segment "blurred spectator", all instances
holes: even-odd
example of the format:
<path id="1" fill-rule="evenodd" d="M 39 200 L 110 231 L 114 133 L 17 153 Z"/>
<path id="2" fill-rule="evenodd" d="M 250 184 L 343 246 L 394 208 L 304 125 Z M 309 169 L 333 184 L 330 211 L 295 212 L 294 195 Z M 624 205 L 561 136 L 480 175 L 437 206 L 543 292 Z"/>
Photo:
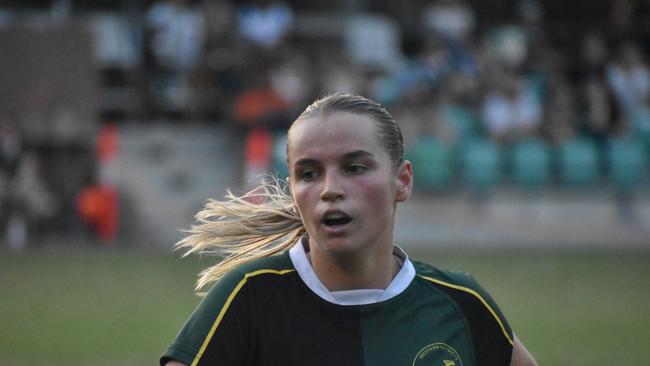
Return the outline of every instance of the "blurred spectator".
<path id="1" fill-rule="evenodd" d="M 576 135 L 576 118 L 575 97 L 570 84 L 562 75 L 557 75 L 550 83 L 548 99 L 544 113 L 543 133 L 548 140 L 554 143 L 560 143 L 569 140 Z"/>
<path id="2" fill-rule="evenodd" d="M 394 71 L 399 67 L 402 61 L 401 46 L 401 32 L 396 22 L 391 18 L 385 16 L 365 13 L 359 13 L 350 17 L 344 30 L 344 36 L 345 48 L 352 61 L 371 69 L 381 71 Z"/>
<path id="3" fill-rule="evenodd" d="M 14 197 L 19 201 L 26 215 L 29 219 L 34 221 L 49 218 L 56 213 L 57 202 L 50 189 L 46 184 L 41 175 L 40 168 L 40 162 L 37 154 L 29 151 L 28 150 L 22 158 L 16 175 L 13 184 Z"/>
<path id="4" fill-rule="evenodd" d="M 582 104 L 582 114 L 585 132 L 598 142 L 605 142 L 612 135 L 621 130 L 622 120 L 620 116 L 619 110 L 613 94 L 606 83 L 602 78 L 595 77 L 591 77 L 584 82 L 581 92 Z"/>
<path id="5" fill-rule="evenodd" d="M 295 111 L 296 115 L 312 99 L 314 86 L 314 81 L 312 76 L 315 70 L 311 70 L 310 64 L 305 54 L 295 51 L 291 51 L 285 53 L 279 63 L 270 70 L 270 81 L 272 89 L 287 103 L 287 108 L 289 112 Z"/>
<path id="6" fill-rule="evenodd" d="M 605 73 L 609 52 L 608 46 L 603 36 L 596 32 L 587 32 L 582 37 L 579 50 L 578 75 L 578 82 L 576 90 L 576 102 L 580 131 L 601 145 L 606 143 L 610 135 L 619 130 L 621 122 L 619 110 L 614 95 L 605 78 Z"/>
<path id="7" fill-rule="evenodd" d="M 187 0 L 162 0 L 152 5 L 147 13 L 146 18 L 147 37 L 153 71 L 153 76 L 150 87 L 158 106 L 179 110 L 185 109 L 192 100 L 192 90 L 189 77 L 196 67 L 202 54 L 205 36 L 205 28 L 203 15 L 200 7 L 192 4 Z"/>
<path id="8" fill-rule="evenodd" d="M 430 108 L 422 108 L 426 113 L 426 128 L 425 133 L 436 138 L 437 141 L 443 142 L 452 147 L 460 139 L 463 132 L 459 126 L 456 112 L 456 108 L 462 108 L 456 104 L 453 98 L 449 98 L 445 96 L 446 92 L 439 92 L 433 98 L 433 103 L 430 103 Z"/>
<path id="9" fill-rule="evenodd" d="M 0 136 L 2 143 L 2 152 L 3 172 L 0 173 L 3 187 L 5 195 L 2 199 L 2 218 L 5 223 L 5 234 L 7 243 L 12 250 L 20 251 L 28 244 L 29 234 L 38 230 L 41 224 L 54 216 L 57 212 L 57 201 L 41 175 L 38 156 L 32 151 L 24 150 L 16 131 L 4 128 Z"/>
<path id="10" fill-rule="evenodd" d="M 452 54 L 446 43 L 439 37 L 432 36 L 425 39 L 421 49 L 396 72 L 383 80 L 378 84 L 375 93 L 380 101 L 389 104 L 395 103 L 400 101 L 400 99 L 419 98 L 423 94 L 428 94 L 439 88 L 441 84 L 448 75 L 453 72 L 453 63 Z"/>
<path id="11" fill-rule="evenodd" d="M 443 85 L 437 93 L 437 101 L 440 117 L 445 123 L 447 132 L 445 140 L 451 143 L 456 143 L 466 141 L 476 136 L 479 130 L 478 121 L 475 108 L 478 100 L 478 84 L 476 79 L 464 74 L 457 73 L 452 75 L 446 79 Z"/>
<path id="12" fill-rule="evenodd" d="M 534 26 L 536 27 L 540 26 L 543 22 L 544 16 L 544 10 L 540 1 L 536 0 L 520 0 L 517 4 L 517 11 L 519 19 L 522 25 L 526 27 Z"/>
<path id="13" fill-rule="evenodd" d="M 392 113 L 399 124 L 405 141 L 414 141 L 423 135 L 432 132 L 426 125 L 433 117 L 426 114 L 428 111 L 423 108 L 423 101 L 412 98 L 402 98 L 392 108 Z"/>
<path id="14" fill-rule="evenodd" d="M 423 21 L 426 28 L 430 31 L 441 34 L 445 37 L 461 42 L 469 36 L 473 30 L 475 25 L 475 16 L 473 11 L 469 5 L 463 0 L 433 0 L 426 5 L 423 11 Z"/>
<path id="15" fill-rule="evenodd" d="M 606 71 L 607 81 L 614 92 L 619 106 L 626 115 L 643 103 L 650 93 L 650 71 L 647 64 L 644 62 L 642 53 L 638 46 L 634 43 L 630 42 L 626 42 L 621 47 L 617 57 L 613 62 L 609 64 Z"/>
<path id="16" fill-rule="evenodd" d="M 0 227 L 10 248 L 17 251 L 22 249 L 26 244 L 26 224 L 24 215 L 21 211 L 14 192 L 15 185 L 15 181 L 24 151 L 22 140 L 15 126 L 5 117 L 0 123 Z"/>
<path id="17" fill-rule="evenodd" d="M 201 105 L 212 120 L 223 120 L 229 117 L 229 108 L 233 103 L 234 97 L 239 94 L 244 86 L 243 80 L 247 72 L 246 56 L 238 38 L 236 26 L 235 9 L 228 0 L 203 0 L 200 5 L 204 17 L 205 31 L 204 56 L 199 64 L 200 68 L 194 80 L 198 93 L 197 98 L 201 98 Z"/>
<path id="18" fill-rule="evenodd" d="M 520 0 L 517 4 L 517 13 L 520 25 L 524 30 L 533 43 L 534 42 L 540 39 L 544 38 L 544 10 L 542 4 L 537 0 Z"/>
<path id="19" fill-rule="evenodd" d="M 319 55 L 316 75 L 317 79 L 317 88 L 325 93 L 344 92 L 354 94 L 361 94 L 366 88 L 366 77 L 363 69 L 360 65 L 353 63 L 345 52 L 335 50 L 331 51 L 328 50 Z"/>
<path id="20" fill-rule="evenodd" d="M 131 68 L 136 66 L 140 62 L 139 57 L 141 52 L 136 41 L 136 33 L 134 28 L 124 16 L 116 14 L 105 13 L 93 16 L 91 21 L 92 29 L 94 33 L 95 59 L 103 67 Z"/>
<path id="21" fill-rule="evenodd" d="M 288 109 L 288 104 L 277 91 L 273 89 L 267 76 L 260 78 L 259 84 L 245 90 L 236 98 L 233 113 L 234 118 L 240 125 L 248 127 L 261 126 L 274 126 L 286 127 L 289 122 L 286 117 L 286 113 Z"/>
<path id="22" fill-rule="evenodd" d="M 113 187 L 104 185 L 88 185 L 79 192 L 77 199 L 77 209 L 83 222 L 91 228 L 96 235 L 106 243 L 112 242 L 116 238 L 118 227 L 118 205 L 117 192 Z"/>
<path id="23" fill-rule="evenodd" d="M 482 116 L 485 129 L 489 136 L 499 142 L 509 142 L 515 139 L 533 136 L 536 132 L 541 119 L 542 107 L 533 92 L 527 88 L 520 76 L 512 75 L 505 75 L 487 91 L 482 104 Z"/>
<path id="24" fill-rule="evenodd" d="M 503 68 L 510 70 L 518 70 L 527 58 L 528 54 L 529 41 L 528 36 L 521 27 L 513 25 L 499 27 L 493 30 L 485 36 L 485 43 L 483 53 L 486 62 L 493 63 Z"/>
<path id="25" fill-rule="evenodd" d="M 446 50 L 447 63 L 454 72 L 461 72 L 470 74 L 475 76 L 478 71 L 478 66 L 475 58 L 472 44 L 473 40 L 472 34 L 475 27 L 475 18 L 474 11 L 466 1 L 462 0 L 435 0 L 427 4 L 423 10 L 422 15 L 422 21 L 424 29 L 425 48 L 430 48 L 432 43 L 436 44 Z"/>
<path id="26" fill-rule="evenodd" d="M 196 64 L 201 54 L 204 38 L 204 30 L 203 17 L 199 7 L 191 5 L 188 0 L 162 0 L 151 7 L 147 14 L 147 24 L 152 33 L 151 43 L 152 51 L 158 66 L 171 70 L 180 72 L 191 70 Z"/>
<path id="27" fill-rule="evenodd" d="M 579 71 L 583 74 L 580 76 L 584 79 L 595 76 L 602 75 L 605 71 L 608 55 L 608 48 L 604 37 L 599 32 L 589 32 L 582 36 L 580 47 L 580 52 Z"/>
<path id="28" fill-rule="evenodd" d="M 245 40 L 259 47 L 266 49 L 271 49 L 279 46 L 289 33 L 293 24 L 293 11 L 286 3 L 272 0 L 256 0 L 239 8 L 237 18 L 239 34 Z"/>

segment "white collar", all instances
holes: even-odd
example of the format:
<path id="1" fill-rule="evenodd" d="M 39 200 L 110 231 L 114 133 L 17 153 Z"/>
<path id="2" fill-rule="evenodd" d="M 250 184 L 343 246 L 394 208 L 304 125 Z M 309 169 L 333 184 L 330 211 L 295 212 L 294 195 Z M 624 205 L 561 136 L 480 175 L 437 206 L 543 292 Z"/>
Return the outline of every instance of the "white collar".
<path id="1" fill-rule="evenodd" d="M 330 292 L 316 275 L 303 245 L 303 241 L 301 238 L 289 251 L 290 258 L 297 272 L 304 283 L 316 294 L 328 302 L 340 305 L 363 305 L 382 302 L 392 298 L 398 295 L 404 291 L 415 277 L 415 268 L 404 251 L 398 246 L 393 246 L 393 253 L 403 261 L 403 265 L 386 289 L 360 289 Z"/>

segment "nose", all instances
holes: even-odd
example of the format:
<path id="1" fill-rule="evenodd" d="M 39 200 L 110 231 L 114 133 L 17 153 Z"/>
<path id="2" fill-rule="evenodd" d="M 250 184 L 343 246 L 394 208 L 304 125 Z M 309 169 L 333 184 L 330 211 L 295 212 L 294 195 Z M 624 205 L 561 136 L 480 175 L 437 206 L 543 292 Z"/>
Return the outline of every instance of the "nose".
<path id="1" fill-rule="evenodd" d="M 333 172 L 327 172 L 323 180 L 323 184 L 320 196 L 322 200 L 329 201 L 334 201 L 339 200 L 345 197 L 344 190 L 342 186 L 341 177 L 337 173 Z"/>

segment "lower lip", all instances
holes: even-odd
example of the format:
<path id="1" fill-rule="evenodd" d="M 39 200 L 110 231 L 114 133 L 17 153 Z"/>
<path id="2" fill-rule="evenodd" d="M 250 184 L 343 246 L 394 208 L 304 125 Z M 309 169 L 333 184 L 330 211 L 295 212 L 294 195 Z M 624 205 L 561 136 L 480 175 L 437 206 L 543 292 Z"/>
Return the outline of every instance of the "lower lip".
<path id="1" fill-rule="evenodd" d="M 331 235 L 338 235 L 342 234 L 346 231 L 349 226 L 351 222 L 348 222 L 348 223 L 340 225 L 330 225 L 330 226 L 323 224 L 322 227 L 323 227 L 325 232 Z"/>

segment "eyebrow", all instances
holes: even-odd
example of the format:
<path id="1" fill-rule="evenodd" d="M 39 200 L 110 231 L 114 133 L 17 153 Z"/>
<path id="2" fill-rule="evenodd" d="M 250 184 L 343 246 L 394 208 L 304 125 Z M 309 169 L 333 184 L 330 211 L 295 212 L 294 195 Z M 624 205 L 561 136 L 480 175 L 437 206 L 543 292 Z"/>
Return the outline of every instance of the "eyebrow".
<path id="1" fill-rule="evenodd" d="M 342 157 L 343 160 L 351 160 L 363 158 L 373 158 L 376 156 L 372 153 L 364 150 L 357 150 L 344 154 Z M 319 162 L 317 159 L 307 158 L 302 158 L 294 162 L 294 165 L 311 165 L 316 164 Z"/>

